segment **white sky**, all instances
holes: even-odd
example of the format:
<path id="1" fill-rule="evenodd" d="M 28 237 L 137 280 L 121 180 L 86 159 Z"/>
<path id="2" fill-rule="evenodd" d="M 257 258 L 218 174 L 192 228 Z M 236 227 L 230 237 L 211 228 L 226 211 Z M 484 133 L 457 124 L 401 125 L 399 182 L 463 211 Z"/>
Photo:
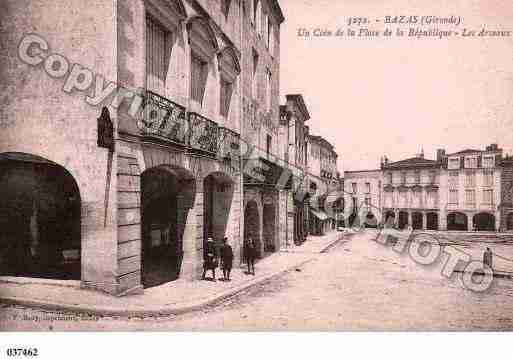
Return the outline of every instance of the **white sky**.
<path id="1" fill-rule="evenodd" d="M 321 135 L 334 144 L 339 155 L 339 171 L 378 168 L 380 156 L 386 154 L 393 161 L 413 156 L 423 147 L 427 158 L 434 158 L 437 147 L 452 152 L 466 148 L 483 148 L 488 144 L 496 142 L 508 153 L 513 151 L 513 38 L 433 39 L 418 40 L 393 38 L 389 39 L 303 38 L 297 36 L 297 28 L 304 27 L 312 30 L 317 27 L 333 29 L 344 28 L 348 16 L 382 17 L 386 15 L 404 15 L 463 16 L 460 31 L 464 28 L 480 30 L 483 24 L 490 30 L 513 30 L 513 4 L 511 0 L 279 0 L 286 19 L 281 31 L 281 94 L 299 93 L 303 95 L 312 117 L 308 124 L 314 134 Z"/>

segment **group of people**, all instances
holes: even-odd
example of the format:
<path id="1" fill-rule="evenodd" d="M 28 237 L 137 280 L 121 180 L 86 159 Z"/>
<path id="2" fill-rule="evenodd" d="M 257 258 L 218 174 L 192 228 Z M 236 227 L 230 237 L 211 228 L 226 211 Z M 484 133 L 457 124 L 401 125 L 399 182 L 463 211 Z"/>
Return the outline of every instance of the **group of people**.
<path id="1" fill-rule="evenodd" d="M 222 244 L 218 249 L 213 239 L 209 237 L 204 248 L 204 259 L 202 279 L 206 279 L 206 274 L 208 270 L 212 271 L 212 280 L 216 280 L 216 268 L 220 265 L 223 272 L 223 281 L 230 281 L 230 277 L 234 256 L 232 248 L 228 242 L 228 238 L 224 236 Z M 248 269 L 247 273 L 250 274 L 255 275 L 255 268 L 254 264 L 257 257 L 257 251 L 251 238 L 247 238 L 244 242 L 243 249 L 243 257 L 245 262 L 247 263 Z"/>

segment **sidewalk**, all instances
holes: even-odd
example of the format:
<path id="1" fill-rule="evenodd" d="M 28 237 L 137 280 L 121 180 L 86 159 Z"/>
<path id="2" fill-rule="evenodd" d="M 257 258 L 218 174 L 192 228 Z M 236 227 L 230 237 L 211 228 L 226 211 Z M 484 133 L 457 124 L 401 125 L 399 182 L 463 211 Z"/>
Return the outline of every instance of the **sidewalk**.
<path id="1" fill-rule="evenodd" d="M 121 297 L 115 297 L 99 292 L 81 289 L 79 281 L 52 281 L 41 279 L 31 279 L 0 277 L 1 288 L 0 295 L 0 302 L 50 310 L 64 310 L 91 314 L 121 316 L 154 316 L 179 314 L 200 309 L 217 303 L 246 289 L 300 266 L 315 259 L 322 251 L 342 238 L 340 233 L 332 232 L 325 236 L 309 238 L 302 246 L 287 249 L 264 258 L 256 263 L 256 276 L 245 275 L 245 268 L 233 268 L 230 282 L 219 281 L 194 281 L 178 280 L 156 287 L 145 289 L 144 294 Z M 217 270 L 218 275 L 223 275 Z"/>

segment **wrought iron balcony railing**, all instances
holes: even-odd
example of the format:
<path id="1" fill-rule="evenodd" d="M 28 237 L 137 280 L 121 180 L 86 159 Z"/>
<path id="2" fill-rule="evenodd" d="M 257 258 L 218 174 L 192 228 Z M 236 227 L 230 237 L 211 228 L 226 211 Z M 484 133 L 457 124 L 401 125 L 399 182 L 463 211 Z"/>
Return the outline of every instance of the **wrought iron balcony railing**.
<path id="1" fill-rule="evenodd" d="M 219 127 L 219 134 L 218 143 L 219 145 L 218 152 L 219 157 L 224 158 L 230 155 L 230 153 L 239 153 L 240 149 L 240 135 L 232 130 L 224 127 Z"/>
<path id="2" fill-rule="evenodd" d="M 156 136 L 168 139 L 181 144 L 187 145 L 189 126 L 185 115 L 186 113 L 185 108 L 164 97 L 150 91 L 146 91 L 146 95 L 144 99 L 144 108 L 141 121 L 142 123 L 141 130 L 144 136 Z"/>

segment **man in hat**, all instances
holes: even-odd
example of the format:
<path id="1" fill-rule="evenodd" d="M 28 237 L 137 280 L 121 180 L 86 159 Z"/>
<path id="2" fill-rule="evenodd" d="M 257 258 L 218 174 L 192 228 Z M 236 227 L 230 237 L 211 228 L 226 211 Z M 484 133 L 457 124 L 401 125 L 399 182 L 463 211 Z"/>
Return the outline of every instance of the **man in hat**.
<path id="1" fill-rule="evenodd" d="M 228 243 L 228 238 L 224 236 L 223 243 L 223 244 L 221 248 L 221 262 L 223 272 L 223 276 L 225 281 L 230 281 L 230 273 L 232 268 L 233 258 L 234 257 L 232 248 Z"/>
<path id="2" fill-rule="evenodd" d="M 215 271 L 217 267 L 217 258 L 215 244 L 212 238 L 208 237 L 204 250 L 204 258 L 203 271 L 202 280 L 206 279 L 206 271 L 211 269 L 212 273 L 212 279 L 214 282 L 216 278 Z"/>

